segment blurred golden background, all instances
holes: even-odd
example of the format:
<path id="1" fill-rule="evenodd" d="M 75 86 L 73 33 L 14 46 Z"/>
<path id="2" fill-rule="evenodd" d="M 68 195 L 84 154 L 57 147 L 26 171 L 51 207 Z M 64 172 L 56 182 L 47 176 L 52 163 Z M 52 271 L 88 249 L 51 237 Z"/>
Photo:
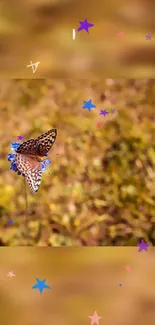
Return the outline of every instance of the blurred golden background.
<path id="1" fill-rule="evenodd" d="M 120 0 L 115 1 L 65 0 L 12 0 L 10 5 L 10 0 L 6 0 L 0 3 L 0 65 L 1 77 L 15 78 L 78 78 L 76 77 L 87 79 L 93 76 L 105 77 L 152 78 L 155 74 L 155 35 L 154 0 L 132 0 L 128 1 Z M 82 21 L 87 18 L 89 22 L 94 24 L 94 27 L 89 30 L 89 35 L 85 31 L 77 32 L 75 40 L 72 37 L 72 30 L 79 28 L 79 21 Z M 30 60 L 34 63 L 38 61 L 41 63 L 36 71 L 33 75 L 32 70 L 26 66 L 30 64 Z M 152 36 L 152 40 L 145 40 L 148 33 Z M 120 38 L 117 34 L 124 31 L 124 37 Z"/>
<path id="2" fill-rule="evenodd" d="M 96 311 L 101 318 L 99 324 L 102 325 L 155 325 L 155 249 L 151 247 L 147 251 L 138 252 L 138 248 L 91 248 L 87 247 L 83 248 L 14 248 L 0 248 L 0 259 L 1 263 L 0 270 L 0 322 L 4 325 L 49 325 L 53 324 L 64 325 L 92 324 L 88 316 L 90 316 Z M 32 287 L 36 282 L 37 277 L 41 280 L 46 279 L 46 284 L 50 286 L 51 290 L 46 289 L 40 294 L 39 290 L 33 290 Z M 11 271 L 16 275 L 11 278 L 6 275 Z M 130 271 L 126 271 L 126 265 L 131 267 Z"/>
<path id="3" fill-rule="evenodd" d="M 154 171 L 155 161 L 155 118 L 154 114 L 155 100 L 155 81 L 150 79 L 136 80 L 131 79 L 127 80 L 120 79 L 61 81 L 48 79 L 44 80 L 0 80 L 0 156 L 0 245 L 5 246 L 22 246 L 27 245 L 50 246 L 75 246 L 122 245 L 133 246 L 142 239 L 155 245 L 155 175 Z M 49 153 L 48 159 L 52 162 L 43 176 L 39 191 L 34 196 L 26 185 L 28 206 L 26 211 L 26 202 L 24 182 L 24 178 L 10 170 L 10 164 L 7 160 L 7 155 L 10 151 L 10 143 L 16 141 L 19 135 L 25 136 L 23 140 L 37 137 L 52 128 L 56 128 L 58 133 L 56 141 Z M 82 109 L 83 103 L 91 98 L 96 107 L 89 112 L 87 109 Z M 115 114 L 100 115 L 100 110 L 108 109 L 110 113 L 111 108 L 115 109 Z M 96 127 L 101 122 L 101 128 Z M 14 224 L 9 224 L 10 219 Z"/>

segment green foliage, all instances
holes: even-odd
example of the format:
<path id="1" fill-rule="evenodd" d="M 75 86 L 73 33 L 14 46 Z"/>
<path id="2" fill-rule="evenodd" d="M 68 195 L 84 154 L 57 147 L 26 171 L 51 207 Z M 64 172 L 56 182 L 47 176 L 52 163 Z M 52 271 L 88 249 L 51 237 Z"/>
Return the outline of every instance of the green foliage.
<path id="1" fill-rule="evenodd" d="M 153 80 L 115 80 L 109 79 L 98 82 L 94 80 L 87 81 L 27 80 L 16 80 L 1 81 L 0 104 L 1 119 L 0 123 L 1 131 L 0 136 L 1 142 L 0 151 L 1 155 L 0 166 L 0 202 L 1 226 L 0 235 L 1 245 L 17 246 L 22 245 L 54 246 L 65 245 L 70 246 L 89 245 L 136 245 L 140 238 L 155 244 L 155 203 L 154 199 L 155 191 L 154 181 L 155 177 L 154 169 L 155 163 L 155 131 L 154 124 L 155 84 Z M 48 157 L 52 162 L 44 176 L 38 194 L 32 195 L 27 186 L 28 204 L 28 209 L 26 212 L 26 203 L 24 181 L 22 177 L 9 170 L 10 165 L 6 158 L 10 150 L 10 142 L 17 141 L 17 135 L 24 135 L 24 140 L 34 138 L 53 127 L 58 129 L 57 139 Z M 91 98 L 97 109 L 88 110 L 82 109 L 83 101 Z M 113 108 L 117 109 L 115 114 L 99 115 L 100 109 Z M 14 221 L 13 225 L 7 226 L 10 219 Z M 102 126 L 101 130 L 96 126 L 99 121 Z M 141 204 L 143 211 L 137 209 Z"/>

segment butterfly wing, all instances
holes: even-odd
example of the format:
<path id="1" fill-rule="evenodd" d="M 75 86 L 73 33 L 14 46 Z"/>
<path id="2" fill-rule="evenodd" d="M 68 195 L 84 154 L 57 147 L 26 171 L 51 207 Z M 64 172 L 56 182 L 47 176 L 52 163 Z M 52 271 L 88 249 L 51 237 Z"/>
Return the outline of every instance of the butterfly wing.
<path id="1" fill-rule="evenodd" d="M 37 192 L 39 188 L 41 182 L 42 172 L 42 163 L 37 161 L 36 159 L 28 156 L 29 155 L 21 154 L 17 153 L 15 157 L 15 161 L 16 165 L 20 172 L 24 174 L 27 182 L 32 192 L 33 193 Z"/>
<path id="2" fill-rule="evenodd" d="M 41 183 L 42 171 L 41 163 L 39 163 L 37 167 L 30 170 L 26 173 L 25 174 L 26 180 L 29 186 L 31 191 L 33 194 L 37 192 L 39 189 Z"/>
<path id="3" fill-rule="evenodd" d="M 25 141 L 20 145 L 16 151 L 17 153 L 34 155 L 43 156 L 50 150 L 56 139 L 57 134 L 57 130 L 56 129 L 52 129 L 47 132 L 41 135 L 36 139 L 30 139 L 26 141 Z"/>
<path id="4" fill-rule="evenodd" d="M 56 129 L 52 129 L 50 130 L 45 133 L 41 135 L 36 139 L 37 143 L 37 145 L 38 155 L 43 156 L 45 156 L 46 152 L 47 154 L 49 150 L 50 150 L 56 139 L 57 134 L 57 130 Z"/>
<path id="5" fill-rule="evenodd" d="M 39 188 L 41 182 L 42 172 L 42 163 L 39 161 L 37 156 L 39 156 L 43 157 L 50 150 L 56 139 L 57 134 L 57 130 L 56 129 L 52 129 L 47 132 L 41 135 L 36 139 L 30 139 L 26 141 L 25 141 L 20 145 L 16 151 L 15 161 L 18 169 L 19 169 L 19 171 L 25 175 L 27 182 L 32 192 L 33 193 L 37 192 Z"/>
<path id="6" fill-rule="evenodd" d="M 35 139 L 30 139 L 26 141 L 25 141 L 18 147 L 16 151 L 17 153 L 30 154 L 37 155 L 37 144 Z"/>

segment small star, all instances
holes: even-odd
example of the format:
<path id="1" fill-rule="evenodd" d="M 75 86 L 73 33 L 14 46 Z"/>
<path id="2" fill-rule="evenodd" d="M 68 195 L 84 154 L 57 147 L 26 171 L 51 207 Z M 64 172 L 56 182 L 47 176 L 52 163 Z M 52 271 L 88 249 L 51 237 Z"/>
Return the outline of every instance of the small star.
<path id="1" fill-rule="evenodd" d="M 13 271 L 10 272 L 6 275 L 10 277 L 16 276 L 15 275 L 13 272 Z"/>
<path id="2" fill-rule="evenodd" d="M 78 22 L 82 25 L 77 29 L 77 31 L 81 31 L 81 30 L 85 29 L 88 34 L 89 32 L 88 28 L 89 30 L 89 28 L 94 26 L 94 24 L 88 23 L 87 19 L 85 19 L 85 20 L 81 22 L 81 21 Z"/>
<path id="3" fill-rule="evenodd" d="M 50 289 L 52 288 L 45 284 L 46 279 L 45 281 L 45 279 L 42 281 L 37 278 L 36 277 L 37 284 L 36 284 L 31 288 L 34 289 L 39 289 L 40 293 L 42 293 L 45 288 Z"/>
<path id="4" fill-rule="evenodd" d="M 146 35 L 146 40 L 151 40 L 152 36 L 149 34 Z"/>
<path id="5" fill-rule="evenodd" d="M 18 140 L 22 140 L 23 138 L 24 137 L 20 135 L 19 137 L 18 135 Z"/>
<path id="6" fill-rule="evenodd" d="M 13 222 L 14 221 L 10 220 L 8 222 L 9 225 L 13 224 Z"/>
<path id="7" fill-rule="evenodd" d="M 107 112 L 107 110 L 100 110 L 100 115 L 104 115 L 104 116 L 110 113 Z"/>
<path id="8" fill-rule="evenodd" d="M 128 265 L 125 266 L 125 267 L 127 271 L 131 271 L 131 267 Z"/>
<path id="9" fill-rule="evenodd" d="M 92 316 L 88 316 L 91 320 L 91 325 L 95 324 L 99 325 L 99 319 L 103 318 L 101 317 L 99 317 L 96 311 L 95 311 L 93 315 Z"/>
<path id="10" fill-rule="evenodd" d="M 100 128 L 101 127 L 101 123 L 97 123 L 97 127 Z"/>
<path id="11" fill-rule="evenodd" d="M 142 211 L 144 209 L 142 208 L 144 207 L 140 206 L 139 205 L 138 210 Z"/>
<path id="12" fill-rule="evenodd" d="M 124 37 L 124 32 L 119 32 L 118 35 L 120 38 Z"/>
<path id="13" fill-rule="evenodd" d="M 92 99 L 88 100 L 90 101 L 84 101 L 84 106 L 81 108 L 88 108 L 89 112 L 91 109 L 91 108 L 95 108 L 97 107 L 93 104 L 92 103 Z"/>
<path id="14" fill-rule="evenodd" d="M 149 243 L 145 243 L 144 239 L 143 241 L 142 239 L 140 244 L 138 244 L 136 245 L 140 247 L 139 248 L 138 252 L 141 252 L 143 250 L 147 251 L 147 247 L 151 245 Z"/>
<path id="15" fill-rule="evenodd" d="M 115 113 L 115 109 L 111 109 L 111 112 L 112 114 Z"/>
<path id="16" fill-rule="evenodd" d="M 119 284 L 119 286 L 122 286 L 122 284 Z"/>

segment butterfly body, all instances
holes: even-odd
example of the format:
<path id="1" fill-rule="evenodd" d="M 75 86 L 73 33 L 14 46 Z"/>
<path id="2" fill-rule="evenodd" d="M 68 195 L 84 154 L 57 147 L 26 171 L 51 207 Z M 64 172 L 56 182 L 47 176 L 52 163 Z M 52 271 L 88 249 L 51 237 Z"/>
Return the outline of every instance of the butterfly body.
<path id="1" fill-rule="evenodd" d="M 25 141 L 20 145 L 16 151 L 15 161 L 18 168 L 20 172 L 24 174 L 26 178 L 26 180 L 32 192 L 33 193 L 37 192 L 39 188 L 41 182 L 42 172 L 42 166 L 43 156 L 45 156 L 51 148 L 54 143 L 56 139 L 57 134 L 57 130 L 56 129 L 52 129 L 47 132 L 41 135 L 36 139 L 30 139 L 26 141 Z"/>

